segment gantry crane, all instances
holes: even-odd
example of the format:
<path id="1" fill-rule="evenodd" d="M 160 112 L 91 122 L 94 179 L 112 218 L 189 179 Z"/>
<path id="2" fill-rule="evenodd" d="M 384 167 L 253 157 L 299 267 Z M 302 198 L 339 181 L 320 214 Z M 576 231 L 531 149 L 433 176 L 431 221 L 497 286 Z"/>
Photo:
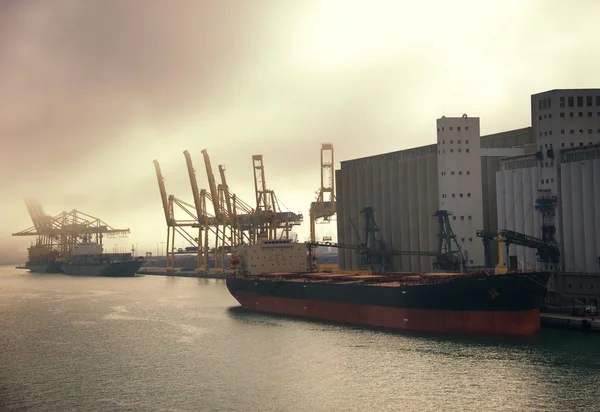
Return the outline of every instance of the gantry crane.
<path id="1" fill-rule="evenodd" d="M 317 200 L 310 205 L 310 242 L 316 242 L 316 224 L 318 219 L 323 219 L 327 224 L 330 218 L 336 214 L 336 206 L 334 182 L 334 152 L 332 143 L 323 143 L 321 146 L 321 185 L 317 193 Z M 331 237 L 322 239 L 325 241 L 331 241 Z"/>
<path id="2" fill-rule="evenodd" d="M 282 212 L 280 208 L 279 201 L 273 190 L 267 189 L 263 160 L 263 155 L 252 155 L 253 165 L 256 202 L 256 207 L 255 211 L 257 222 L 256 239 L 275 239 L 280 238 L 289 239 L 291 230 L 293 226 L 302 224 L 303 218 L 302 214 L 298 214 L 291 212 Z"/>
<path id="3" fill-rule="evenodd" d="M 166 270 L 169 272 L 173 271 L 174 266 L 175 244 L 175 235 L 176 233 L 183 237 L 193 248 L 197 248 L 198 254 L 202 253 L 207 254 L 207 249 L 206 242 L 203 242 L 202 231 L 205 230 L 204 237 L 207 238 L 206 227 L 200 224 L 200 220 L 209 220 L 209 225 L 211 219 L 208 215 L 200 196 L 200 202 L 195 206 L 192 205 L 171 195 L 167 195 L 163 177 L 158 160 L 153 160 L 154 164 L 164 211 L 167 228 Z M 187 215 L 187 219 L 176 219 L 175 212 L 176 208 Z M 187 232 L 187 228 L 198 228 L 198 239 Z M 194 209 L 201 212 L 200 216 L 194 215 Z M 198 259 L 199 269 L 203 269 L 201 265 L 201 259 Z M 206 262 L 206 256 L 203 261 Z"/>
<path id="4" fill-rule="evenodd" d="M 32 219 L 34 226 L 11 235 L 16 236 L 37 236 L 37 241 L 35 247 L 44 249 L 49 253 L 57 253 L 63 258 L 69 258 L 74 245 L 80 243 L 84 238 L 102 245 L 104 236 L 111 237 L 125 237 L 130 233 L 129 229 L 115 229 L 99 219 L 90 215 L 74 209 L 69 212 L 65 211 L 53 217 L 44 214 L 40 204 L 37 200 L 27 199 L 26 205 Z"/>

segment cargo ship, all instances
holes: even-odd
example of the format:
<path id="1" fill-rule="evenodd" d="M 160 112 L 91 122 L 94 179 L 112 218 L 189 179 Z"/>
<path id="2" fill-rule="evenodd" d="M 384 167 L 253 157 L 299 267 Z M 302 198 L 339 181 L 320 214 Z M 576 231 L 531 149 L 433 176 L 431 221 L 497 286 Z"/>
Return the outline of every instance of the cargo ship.
<path id="1" fill-rule="evenodd" d="M 365 272 L 341 273 L 316 273 L 311 271 L 311 258 L 307 245 L 285 240 L 273 240 L 254 245 L 237 246 L 232 263 L 235 267 L 235 273 L 226 279 L 228 290 L 243 307 L 255 311 L 382 328 L 439 333 L 512 335 L 533 335 L 540 331 L 540 317 L 539 310 L 550 276 L 550 272 L 528 272 L 497 274 L 484 271 L 469 273 L 411 273 L 401 272 L 376 274 Z"/>
<path id="2" fill-rule="evenodd" d="M 41 244 L 37 244 L 28 248 L 28 258 L 24 268 L 36 273 L 61 273 L 61 263 L 58 261 L 59 257 L 59 252 L 53 250 L 51 246 Z"/>
<path id="3" fill-rule="evenodd" d="M 134 277 L 143 264 L 143 258 L 133 258 L 131 253 L 103 253 L 101 244 L 90 242 L 84 238 L 83 242 L 73 246 L 69 258 L 62 262 L 60 266 L 62 272 L 69 275 L 80 276 L 97 276 L 120 277 Z"/>

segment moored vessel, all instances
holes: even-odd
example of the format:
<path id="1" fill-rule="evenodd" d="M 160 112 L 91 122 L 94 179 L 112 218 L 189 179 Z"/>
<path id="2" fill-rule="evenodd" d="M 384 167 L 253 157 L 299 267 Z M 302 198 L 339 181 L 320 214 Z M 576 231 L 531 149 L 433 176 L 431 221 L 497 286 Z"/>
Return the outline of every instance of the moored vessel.
<path id="1" fill-rule="evenodd" d="M 52 249 L 51 245 L 47 245 L 39 243 L 28 248 L 28 257 L 25 268 L 32 272 L 39 273 L 62 273 L 59 260 L 59 252 Z"/>
<path id="2" fill-rule="evenodd" d="M 70 253 L 70 257 L 61 263 L 61 269 L 65 274 L 79 276 L 97 276 L 120 277 L 133 277 L 143 264 L 143 258 L 133 258 L 131 253 L 103 253 L 102 249 L 102 245 L 85 240 L 81 243 L 74 245 Z"/>
<path id="3" fill-rule="evenodd" d="M 259 245 L 239 246 L 237 252 L 237 272 L 226 280 L 229 291 L 243 307 L 256 311 L 376 327 L 427 332 L 515 335 L 532 335 L 540 331 L 539 309 L 550 276 L 549 272 L 528 272 L 497 274 L 484 271 L 469 273 L 410 273 L 402 272 L 374 274 L 365 272 L 341 273 L 310 273 L 310 258 L 306 245 L 280 240 L 263 242 Z"/>

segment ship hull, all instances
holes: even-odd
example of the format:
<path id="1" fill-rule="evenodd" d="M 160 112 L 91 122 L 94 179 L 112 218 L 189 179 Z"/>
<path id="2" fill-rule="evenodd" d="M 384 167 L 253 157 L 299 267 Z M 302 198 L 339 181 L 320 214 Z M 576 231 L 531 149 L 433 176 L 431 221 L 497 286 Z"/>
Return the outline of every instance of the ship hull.
<path id="1" fill-rule="evenodd" d="M 243 307 L 254 311 L 376 327 L 424 332 L 511 335 L 533 335 L 540 331 L 539 307 L 541 299 L 545 294 L 549 274 L 541 273 L 472 277 L 431 284 L 395 286 L 378 286 L 248 279 L 228 278 L 227 283 L 230 292 Z"/>
<path id="2" fill-rule="evenodd" d="M 62 273 L 61 266 L 60 262 L 52 262 L 54 263 L 42 264 L 26 264 L 25 266 L 30 272 L 39 273 Z"/>
<path id="3" fill-rule="evenodd" d="M 144 262 L 136 260 L 137 261 L 115 262 L 107 264 L 65 264 L 61 265 L 61 268 L 64 273 L 74 276 L 94 276 L 117 277 L 135 277 L 137 272 L 141 267 Z"/>

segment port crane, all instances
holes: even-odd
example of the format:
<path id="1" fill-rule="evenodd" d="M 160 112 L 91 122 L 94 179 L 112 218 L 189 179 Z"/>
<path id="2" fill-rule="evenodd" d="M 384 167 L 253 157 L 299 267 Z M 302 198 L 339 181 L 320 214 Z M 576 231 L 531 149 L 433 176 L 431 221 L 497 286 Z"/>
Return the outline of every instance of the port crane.
<path id="1" fill-rule="evenodd" d="M 381 235 L 380 230 L 375 221 L 373 207 L 364 207 L 361 212 L 365 217 L 365 239 L 363 243 L 353 221 L 352 225 L 358 236 L 360 244 L 352 244 L 310 241 L 306 243 L 309 253 L 309 263 L 312 271 L 314 256 L 313 249 L 320 246 L 349 249 L 355 250 L 359 252 L 361 267 L 376 268 L 383 272 L 393 272 L 393 256 L 419 256 L 436 257 L 434 268 L 447 271 L 458 271 L 463 269 L 465 262 L 449 223 L 447 210 L 439 210 L 435 214 L 444 225 L 439 232 L 445 236 L 440 236 L 440 251 L 430 251 L 395 250 L 388 248 Z M 452 252 L 451 243 L 445 246 L 445 242 L 454 239 L 458 248 L 457 252 Z"/>
<path id="2" fill-rule="evenodd" d="M 125 237 L 130 233 L 129 229 L 115 229 L 103 221 L 86 213 L 74 209 L 68 212 L 64 211 L 54 217 L 45 214 L 39 201 L 32 199 L 25 199 L 28 210 L 34 226 L 11 235 L 14 236 L 37 236 L 36 248 L 45 249 L 39 253 L 57 253 L 66 258 L 70 255 L 73 246 L 81 242 L 84 238 L 102 245 L 104 237 L 110 238 L 115 237 Z"/>
<path id="3" fill-rule="evenodd" d="M 493 239 L 498 242 L 498 263 L 496 267 L 496 273 L 500 273 L 507 270 L 504 261 L 504 254 L 502 248 L 502 244 L 506 245 L 506 253 L 508 254 L 510 244 L 536 249 L 536 253 L 540 262 L 559 264 L 560 258 L 560 250 L 557 242 L 551 240 L 545 240 L 510 230 L 503 229 L 495 233 L 482 230 L 477 230 L 477 236 L 483 239 L 486 256 L 489 250 L 489 240 Z"/>
<path id="4" fill-rule="evenodd" d="M 317 193 L 317 197 L 316 201 L 312 202 L 310 206 L 310 242 L 316 242 L 316 224 L 319 219 L 323 219 L 324 223 L 328 223 L 331 217 L 336 214 L 336 203 L 334 183 L 334 151 L 332 143 L 322 143 L 321 148 L 320 160 L 321 166 L 321 185 Z M 331 242 L 330 237 L 323 239 Z"/>
<path id="5" fill-rule="evenodd" d="M 274 191 L 267 188 L 265 176 L 265 172 L 262 155 L 252 155 L 256 203 L 255 215 L 257 220 L 256 225 L 256 242 L 259 239 L 267 239 L 271 240 L 280 238 L 289 239 L 292 227 L 301 224 L 303 220 L 302 214 L 298 214 L 291 212 L 281 212 L 280 203 Z"/>

